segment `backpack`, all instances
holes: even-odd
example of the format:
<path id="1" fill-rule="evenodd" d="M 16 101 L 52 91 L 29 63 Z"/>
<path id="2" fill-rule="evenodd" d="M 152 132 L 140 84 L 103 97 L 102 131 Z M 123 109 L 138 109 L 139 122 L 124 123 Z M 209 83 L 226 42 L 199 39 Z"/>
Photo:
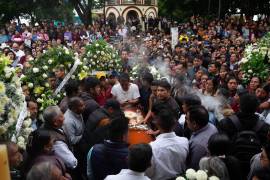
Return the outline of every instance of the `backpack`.
<path id="1" fill-rule="evenodd" d="M 241 123 L 239 119 L 236 115 L 233 115 L 229 117 L 237 130 L 237 133 L 233 140 L 234 145 L 234 149 L 233 154 L 240 162 L 243 169 L 242 169 L 244 173 L 248 173 L 249 171 L 250 165 L 250 161 L 252 157 L 260 152 L 261 152 L 261 142 L 257 134 L 257 132 L 261 129 L 264 124 L 264 122 L 258 119 L 255 126 L 252 129 L 248 130 L 242 130 L 243 128 Z"/>

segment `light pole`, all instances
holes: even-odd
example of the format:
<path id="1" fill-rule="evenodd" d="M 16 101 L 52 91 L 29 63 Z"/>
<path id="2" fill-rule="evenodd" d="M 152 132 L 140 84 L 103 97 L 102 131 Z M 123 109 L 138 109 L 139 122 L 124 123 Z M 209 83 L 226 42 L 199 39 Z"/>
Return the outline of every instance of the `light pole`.
<path id="1" fill-rule="evenodd" d="M 221 0 L 219 0 L 219 4 L 218 13 L 219 20 L 220 19 L 221 11 L 221 5 L 222 7 L 221 2 L 222 4 Z"/>

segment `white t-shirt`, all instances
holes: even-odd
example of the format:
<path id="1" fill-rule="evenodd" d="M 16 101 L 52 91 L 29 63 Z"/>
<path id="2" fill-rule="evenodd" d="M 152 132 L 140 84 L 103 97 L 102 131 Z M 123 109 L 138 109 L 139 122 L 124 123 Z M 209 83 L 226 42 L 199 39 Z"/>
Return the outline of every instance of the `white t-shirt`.
<path id="1" fill-rule="evenodd" d="M 116 96 L 116 101 L 117 99 L 120 103 L 124 103 L 125 101 L 132 100 L 136 99 L 140 97 L 139 89 L 137 85 L 132 83 L 131 82 L 128 90 L 129 91 L 124 91 L 121 86 L 119 82 L 118 84 L 117 84 L 112 87 L 111 93 L 115 98 Z"/>

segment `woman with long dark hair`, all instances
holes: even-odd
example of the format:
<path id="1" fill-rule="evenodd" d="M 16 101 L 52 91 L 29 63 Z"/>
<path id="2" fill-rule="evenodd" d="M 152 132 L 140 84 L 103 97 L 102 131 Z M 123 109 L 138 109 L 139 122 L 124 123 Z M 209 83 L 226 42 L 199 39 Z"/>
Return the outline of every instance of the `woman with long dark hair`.
<path id="1" fill-rule="evenodd" d="M 48 131 L 40 129 L 34 131 L 30 134 L 26 150 L 27 155 L 26 156 L 26 160 L 24 166 L 24 170 L 23 175 L 26 176 L 28 172 L 33 166 L 42 162 L 49 162 L 53 164 L 61 170 L 63 176 L 64 176 L 71 179 L 69 174 L 66 173 L 66 168 L 64 164 L 60 158 L 55 155 L 54 154 L 53 150 L 52 150 L 54 142 L 54 139 L 52 139 Z"/>

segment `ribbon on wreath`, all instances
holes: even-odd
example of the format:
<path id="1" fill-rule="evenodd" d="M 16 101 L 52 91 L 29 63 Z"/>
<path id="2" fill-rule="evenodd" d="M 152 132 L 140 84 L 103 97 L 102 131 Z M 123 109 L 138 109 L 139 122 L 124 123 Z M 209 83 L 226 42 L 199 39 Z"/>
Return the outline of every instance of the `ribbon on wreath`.
<path id="1" fill-rule="evenodd" d="M 77 57 L 76 60 L 73 66 L 70 71 L 65 77 L 58 87 L 57 88 L 54 93 L 54 95 L 56 95 L 61 91 L 64 86 L 68 81 L 76 70 L 79 64 L 80 66 L 81 62 L 80 61 Z"/>

